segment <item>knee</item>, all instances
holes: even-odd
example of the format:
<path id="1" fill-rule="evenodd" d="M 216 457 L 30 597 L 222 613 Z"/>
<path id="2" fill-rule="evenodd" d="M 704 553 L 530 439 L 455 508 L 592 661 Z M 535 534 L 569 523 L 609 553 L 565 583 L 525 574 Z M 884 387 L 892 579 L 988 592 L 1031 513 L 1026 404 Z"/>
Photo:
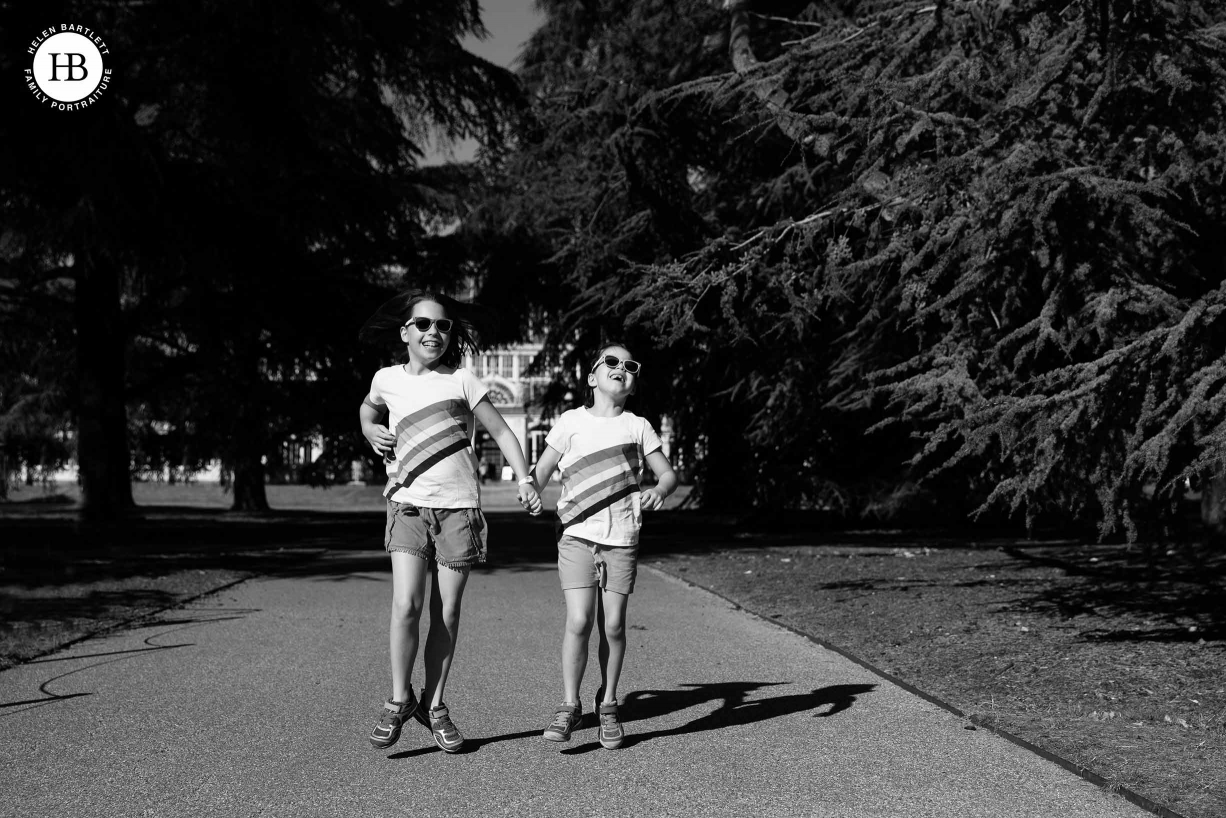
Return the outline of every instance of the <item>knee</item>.
<path id="1" fill-rule="evenodd" d="M 422 600 L 406 596 L 394 596 L 392 601 L 391 614 L 393 622 L 411 622 L 419 620 L 422 610 Z"/>
<path id="2" fill-rule="evenodd" d="M 566 628 L 567 632 L 575 636 L 586 637 L 590 635 L 593 623 L 593 619 L 590 612 L 582 611 L 580 612 L 569 612 L 566 621 Z"/>
<path id="3" fill-rule="evenodd" d="M 453 601 L 445 601 L 439 606 L 438 615 L 442 622 L 446 624 L 449 628 L 453 628 L 458 625 L 461 613 L 461 606 L 458 599 Z"/>
<path id="4" fill-rule="evenodd" d="M 604 623 L 603 631 L 607 639 L 619 641 L 624 639 L 624 621 L 620 618 L 615 618 L 606 616 Z"/>

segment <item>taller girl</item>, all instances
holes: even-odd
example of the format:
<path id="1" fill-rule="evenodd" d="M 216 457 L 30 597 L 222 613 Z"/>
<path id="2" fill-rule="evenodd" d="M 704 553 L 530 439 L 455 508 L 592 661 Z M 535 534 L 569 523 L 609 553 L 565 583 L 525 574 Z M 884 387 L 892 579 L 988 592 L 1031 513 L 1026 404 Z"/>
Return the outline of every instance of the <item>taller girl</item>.
<path id="1" fill-rule="evenodd" d="M 377 344 L 394 331 L 407 350 L 407 362 L 378 370 L 359 411 L 363 434 L 384 458 L 388 477 L 385 545 L 392 562 L 393 594 L 390 623 L 391 694 L 369 739 L 376 748 L 388 748 L 399 739 L 403 723 L 411 716 L 430 729 L 438 746 L 449 753 L 461 750 L 464 740 L 442 699 L 457 642 L 463 594 L 471 566 L 486 557 L 486 524 L 480 508 L 478 465 L 473 446 L 476 418 L 495 441 L 519 478 L 519 503 L 532 513 L 539 513 L 541 505 L 518 440 L 488 398 L 485 386 L 460 364 L 465 351 L 475 348 L 475 330 L 469 318 L 471 307 L 443 295 L 413 289 L 388 301 L 366 322 L 359 337 Z M 431 579 L 430 622 L 424 653 L 425 678 L 418 703 L 411 685 L 427 579 Z M 387 426 L 378 422 L 387 411 Z"/>

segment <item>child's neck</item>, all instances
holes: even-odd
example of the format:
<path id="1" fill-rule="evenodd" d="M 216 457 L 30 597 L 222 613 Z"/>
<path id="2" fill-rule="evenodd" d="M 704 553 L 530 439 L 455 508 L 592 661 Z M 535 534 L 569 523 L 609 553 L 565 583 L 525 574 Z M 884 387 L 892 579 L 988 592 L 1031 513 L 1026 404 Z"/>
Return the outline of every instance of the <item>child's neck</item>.
<path id="1" fill-rule="evenodd" d="M 443 366 L 441 361 L 436 361 L 429 364 L 418 360 L 410 356 L 408 362 L 403 364 L 403 368 L 409 375 L 418 376 L 440 370 Z"/>
<path id="2" fill-rule="evenodd" d="M 590 414 L 600 417 L 616 417 L 621 415 L 624 410 L 624 403 L 616 403 L 607 396 L 599 391 L 594 393 L 593 406 L 586 409 Z"/>

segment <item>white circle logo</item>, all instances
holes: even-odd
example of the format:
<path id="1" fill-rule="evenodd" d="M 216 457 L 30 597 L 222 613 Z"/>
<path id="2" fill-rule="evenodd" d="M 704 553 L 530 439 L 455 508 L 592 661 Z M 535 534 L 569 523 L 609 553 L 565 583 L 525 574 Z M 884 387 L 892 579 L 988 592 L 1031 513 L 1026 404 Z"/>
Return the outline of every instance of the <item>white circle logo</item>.
<path id="1" fill-rule="evenodd" d="M 83 26 L 64 24 L 41 31 L 32 41 L 27 51 L 33 57 L 31 67 L 26 70 L 27 86 L 38 100 L 56 110 L 76 110 L 94 103 L 108 86 L 112 71 L 104 66 L 104 56 L 110 53 L 104 40 L 91 29 Z"/>

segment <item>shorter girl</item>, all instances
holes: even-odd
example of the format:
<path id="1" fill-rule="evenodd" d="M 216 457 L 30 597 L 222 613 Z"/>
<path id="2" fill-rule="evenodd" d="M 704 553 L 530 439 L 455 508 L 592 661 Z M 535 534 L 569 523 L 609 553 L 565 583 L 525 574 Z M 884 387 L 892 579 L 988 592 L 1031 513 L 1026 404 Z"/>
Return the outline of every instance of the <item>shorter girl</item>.
<path id="1" fill-rule="evenodd" d="M 557 467 L 561 468 L 562 493 L 558 504 L 559 527 L 558 567 L 568 612 L 562 646 L 563 701 L 543 736 L 550 741 L 568 741 L 581 720 L 579 688 L 587 660 L 589 639 L 594 619 L 600 630 L 599 658 L 602 681 L 593 702 L 600 721 L 599 740 L 606 749 L 618 748 L 625 738 L 617 706 L 617 687 L 625 651 L 625 613 L 636 575 L 641 510 L 658 510 L 675 487 L 676 477 L 649 422 L 623 409 L 636 390 L 640 367 L 623 344 L 605 345 L 586 379 L 591 392 L 586 407 L 564 412 L 546 438 L 547 446 L 535 468 L 536 485 L 545 485 Z M 657 477 L 657 486 L 640 492 L 639 485 L 644 459 Z"/>
<path id="2" fill-rule="evenodd" d="M 477 460 L 473 450 L 474 418 L 480 421 L 519 477 L 519 503 L 533 513 L 539 513 L 540 502 L 517 438 L 487 397 L 485 386 L 468 370 L 459 368 L 463 351 L 475 346 L 468 306 L 442 295 L 409 290 L 385 303 L 365 324 L 359 337 L 374 343 L 396 340 L 408 351 L 405 364 L 379 369 L 359 410 L 363 434 L 387 464 L 385 548 L 390 553 L 393 591 L 390 622 L 391 694 L 369 739 L 380 750 L 395 744 L 407 719 L 414 718 L 430 730 L 437 745 L 446 752 L 458 752 L 465 741 L 442 698 L 457 643 L 462 599 L 471 566 L 486 559 L 486 525 L 480 506 Z M 424 649 L 425 676 L 419 705 L 409 681 L 418 648 L 419 628 L 427 582 L 431 585 L 429 630 Z M 387 426 L 378 422 L 387 412 Z"/>

